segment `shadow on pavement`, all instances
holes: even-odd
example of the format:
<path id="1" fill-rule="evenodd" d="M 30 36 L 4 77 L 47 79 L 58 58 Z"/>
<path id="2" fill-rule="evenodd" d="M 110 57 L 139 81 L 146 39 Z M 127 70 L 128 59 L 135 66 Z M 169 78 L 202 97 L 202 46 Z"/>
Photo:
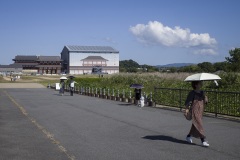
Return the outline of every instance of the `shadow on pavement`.
<path id="1" fill-rule="evenodd" d="M 54 94 L 52 95 L 61 96 L 71 96 L 67 94 L 62 95 L 58 94 Z"/>
<path id="2" fill-rule="evenodd" d="M 191 144 L 184 140 L 180 140 L 169 136 L 161 135 L 149 135 L 141 138 L 144 138 L 142 139 L 155 140 L 170 141 L 171 142 L 183 144 L 195 145 L 196 144 Z"/>
<path id="3" fill-rule="evenodd" d="M 117 105 L 124 106 L 130 106 L 134 104 L 128 103 L 124 104 L 119 104 Z"/>

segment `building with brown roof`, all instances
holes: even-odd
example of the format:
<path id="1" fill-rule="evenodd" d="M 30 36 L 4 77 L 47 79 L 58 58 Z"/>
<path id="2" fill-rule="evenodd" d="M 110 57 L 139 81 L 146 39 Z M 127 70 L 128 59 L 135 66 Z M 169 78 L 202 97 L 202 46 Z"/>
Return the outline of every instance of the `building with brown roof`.
<path id="1" fill-rule="evenodd" d="M 22 65 L 22 72 L 29 73 L 46 74 L 57 74 L 61 73 L 61 64 L 62 60 L 61 60 L 60 56 L 39 56 L 21 55 L 17 55 L 13 60 L 15 65 L 16 64 Z"/>

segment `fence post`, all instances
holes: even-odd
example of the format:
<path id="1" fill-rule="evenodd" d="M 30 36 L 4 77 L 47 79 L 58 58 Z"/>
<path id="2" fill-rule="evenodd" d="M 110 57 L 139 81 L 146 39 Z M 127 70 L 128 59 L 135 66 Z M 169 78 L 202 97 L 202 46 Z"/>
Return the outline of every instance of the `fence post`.
<path id="1" fill-rule="evenodd" d="M 100 96 L 98 97 L 102 98 L 102 88 L 100 88 Z"/>
<path id="2" fill-rule="evenodd" d="M 152 92 L 150 92 L 150 97 L 149 106 L 153 106 L 152 96 Z"/>
<path id="3" fill-rule="evenodd" d="M 133 103 L 132 100 L 132 96 L 131 98 L 132 94 L 131 96 L 131 90 L 129 92 L 129 96 L 128 101 L 129 103 Z"/>
<path id="4" fill-rule="evenodd" d="M 144 102 L 144 104 L 147 104 L 147 97 L 145 92 L 143 92 Z"/>
<path id="5" fill-rule="evenodd" d="M 96 93 L 95 97 L 98 97 L 98 89 L 96 87 L 96 92 L 95 95 Z"/>
<path id="6" fill-rule="evenodd" d="M 106 99 L 106 92 L 104 87 L 103 92 L 103 98 Z"/>
<path id="7" fill-rule="evenodd" d="M 109 99 L 109 87 L 107 90 L 107 99 Z"/>
<path id="8" fill-rule="evenodd" d="M 114 89 L 112 89 L 112 98 L 110 99 L 115 100 L 115 96 Z"/>
<path id="9" fill-rule="evenodd" d="M 123 88 L 122 97 L 122 101 L 125 102 L 126 102 L 125 95 L 125 90 Z"/>
<path id="10" fill-rule="evenodd" d="M 154 87 L 154 100 L 156 104 L 156 87 Z"/>
<path id="11" fill-rule="evenodd" d="M 181 106 L 182 102 L 182 89 L 179 89 L 180 99 L 180 103 L 179 101 L 180 105 L 180 111 L 182 111 L 182 104 Z"/>
<path id="12" fill-rule="evenodd" d="M 117 101 L 120 101 L 119 90 L 118 88 L 117 93 Z"/>
<path id="13" fill-rule="evenodd" d="M 215 105 L 214 109 L 215 107 L 214 111 L 215 109 L 214 113 L 215 111 L 215 117 L 217 117 L 218 107 L 218 93 L 219 92 L 215 91 L 216 95 L 216 101 L 214 107 Z"/>

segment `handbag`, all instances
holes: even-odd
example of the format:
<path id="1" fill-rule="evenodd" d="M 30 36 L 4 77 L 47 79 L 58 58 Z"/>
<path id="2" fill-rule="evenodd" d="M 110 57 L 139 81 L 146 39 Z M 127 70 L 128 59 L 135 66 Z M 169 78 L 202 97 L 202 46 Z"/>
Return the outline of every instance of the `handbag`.
<path id="1" fill-rule="evenodd" d="M 186 112 L 184 114 L 185 118 L 190 121 L 191 119 L 192 121 L 192 110 L 190 105 L 190 109 Z"/>
<path id="2" fill-rule="evenodd" d="M 188 108 L 190 109 L 187 109 L 188 111 L 184 113 L 185 118 L 190 121 L 191 119 L 192 121 L 192 104 L 194 100 L 195 96 L 195 93 L 193 96 L 192 102 L 190 103 Z"/>

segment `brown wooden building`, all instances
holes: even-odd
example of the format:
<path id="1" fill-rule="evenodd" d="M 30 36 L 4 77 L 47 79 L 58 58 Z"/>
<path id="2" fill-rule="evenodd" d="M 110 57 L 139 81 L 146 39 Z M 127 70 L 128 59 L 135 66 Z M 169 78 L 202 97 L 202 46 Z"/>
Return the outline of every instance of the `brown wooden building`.
<path id="1" fill-rule="evenodd" d="M 62 60 L 61 60 L 60 56 L 30 56 L 26 55 L 22 56 L 23 55 L 18 55 L 12 60 L 16 63 L 14 64 L 21 64 L 23 69 L 22 72 L 32 73 L 45 74 L 57 74 L 61 73 L 61 64 Z"/>

